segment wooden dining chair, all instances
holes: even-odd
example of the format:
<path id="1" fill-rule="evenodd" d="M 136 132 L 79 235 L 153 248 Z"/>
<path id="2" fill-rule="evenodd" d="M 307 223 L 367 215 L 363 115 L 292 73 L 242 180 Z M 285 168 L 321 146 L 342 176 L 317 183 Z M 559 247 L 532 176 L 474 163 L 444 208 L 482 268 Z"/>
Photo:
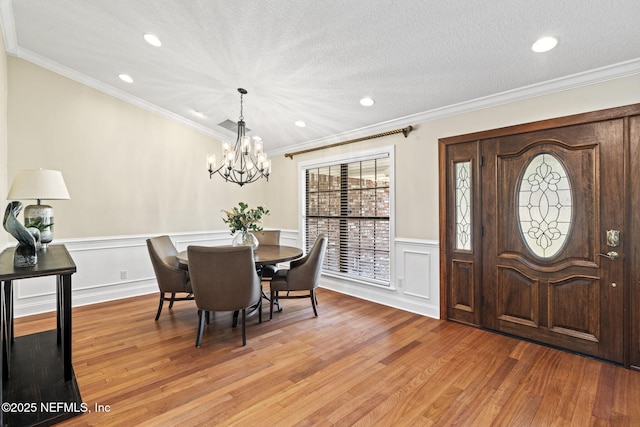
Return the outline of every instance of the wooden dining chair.
<path id="1" fill-rule="evenodd" d="M 310 298 L 314 314 L 317 317 L 318 316 L 315 290 L 318 286 L 323 261 L 327 246 L 328 239 L 325 235 L 320 234 L 315 241 L 313 246 L 307 255 L 299 259 L 291 261 L 290 265 L 290 269 L 283 269 L 278 271 L 273 277 L 270 283 L 270 320 L 273 316 L 273 308 L 274 304 L 279 305 L 279 299 L 304 298 Z M 300 295 L 298 291 L 303 291 L 304 293 Z M 287 292 L 283 296 L 281 292 Z"/>
<path id="2" fill-rule="evenodd" d="M 246 310 L 255 307 L 258 311 L 259 322 L 262 322 L 261 286 L 255 267 L 253 251 L 250 246 L 218 246 L 214 247 L 196 246 L 189 246 L 187 250 L 188 254 L 191 283 L 199 315 L 199 322 L 196 343 L 196 347 L 200 347 L 203 335 L 205 320 L 208 312 L 242 310 L 242 346 L 246 345 Z"/>
<path id="3" fill-rule="evenodd" d="M 194 300 L 188 272 L 180 267 L 176 257 L 177 251 L 169 236 L 163 235 L 146 240 L 148 250 L 156 277 L 160 293 L 159 305 L 155 319 L 157 321 L 161 313 L 163 306 L 165 300 L 169 300 L 169 309 L 171 309 L 175 301 Z M 175 294 L 187 294 L 178 298 Z M 171 294 L 168 299 L 166 294 Z"/>

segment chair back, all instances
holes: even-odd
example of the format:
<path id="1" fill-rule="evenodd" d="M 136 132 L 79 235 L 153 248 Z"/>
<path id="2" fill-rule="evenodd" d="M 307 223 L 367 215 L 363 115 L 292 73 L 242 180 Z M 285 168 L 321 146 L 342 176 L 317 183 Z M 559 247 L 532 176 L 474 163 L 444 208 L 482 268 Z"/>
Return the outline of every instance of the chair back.
<path id="1" fill-rule="evenodd" d="M 188 285 L 188 273 L 179 267 L 178 261 L 176 257 L 177 251 L 169 236 L 164 235 L 152 238 L 146 240 L 147 246 L 160 291 L 163 292 L 190 292 Z"/>
<path id="2" fill-rule="evenodd" d="M 211 311 L 233 311 L 248 307 L 258 303 L 261 297 L 261 291 L 260 282 L 256 272 L 252 247 L 246 246 L 218 246 L 214 247 L 196 246 L 188 246 L 188 254 L 191 283 L 197 307 L 202 310 Z"/>
<path id="3" fill-rule="evenodd" d="M 259 245 L 280 245 L 280 236 L 281 230 L 269 230 L 265 231 L 252 232 L 258 240 Z"/>
<path id="4" fill-rule="evenodd" d="M 317 238 L 308 254 L 300 260 L 291 261 L 291 268 L 287 274 L 287 279 L 289 290 L 300 290 L 313 289 L 317 287 L 327 246 L 328 239 L 324 234 L 320 234 Z"/>

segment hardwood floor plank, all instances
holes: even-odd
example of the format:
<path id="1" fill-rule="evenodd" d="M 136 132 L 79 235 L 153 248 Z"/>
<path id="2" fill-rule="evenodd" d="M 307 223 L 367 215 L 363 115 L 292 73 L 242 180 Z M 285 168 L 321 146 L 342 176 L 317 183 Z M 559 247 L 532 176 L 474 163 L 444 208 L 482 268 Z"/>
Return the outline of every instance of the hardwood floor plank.
<path id="1" fill-rule="evenodd" d="M 536 401 L 536 410 L 539 403 L 540 392 L 540 384 L 545 384 L 546 380 L 549 376 L 549 366 L 553 366 L 553 354 L 557 351 L 549 348 L 536 346 L 521 358 L 510 373 L 505 378 L 501 386 L 509 390 L 506 396 L 506 400 L 499 402 L 500 409 L 497 416 L 493 421 L 496 425 L 512 425 L 515 419 L 523 418 L 524 423 L 533 414 L 529 414 L 531 401 Z M 525 410 L 525 412 L 519 412 Z"/>
<path id="2" fill-rule="evenodd" d="M 576 374 L 574 359 L 560 357 L 558 362 L 554 369 L 549 375 L 552 380 L 549 383 L 543 390 L 541 404 L 533 419 L 532 425 L 568 425 L 574 408 L 573 401 L 573 397 L 565 393 L 565 389 L 571 389 L 575 388 L 579 378 Z"/>
<path id="3" fill-rule="evenodd" d="M 611 425 L 630 425 L 630 419 L 637 419 L 637 416 L 640 415 L 640 402 L 634 397 L 628 395 L 629 391 L 634 390 L 634 386 L 630 384 L 634 377 L 630 377 L 625 375 L 621 375 L 619 371 L 616 371 L 615 382 L 613 386 L 613 390 L 620 390 L 619 396 L 617 399 L 613 399 L 611 408 L 612 414 Z M 634 411 L 638 415 L 634 416 Z"/>
<path id="4" fill-rule="evenodd" d="M 571 420 L 572 425 L 592 425 L 592 412 L 594 407 L 596 390 L 597 384 L 601 369 L 604 363 L 600 363 L 590 360 L 586 360 L 581 371 L 581 382 L 578 389 L 574 391 L 575 407 L 573 412 L 573 416 Z"/>
<path id="5" fill-rule="evenodd" d="M 418 371 L 417 375 L 409 382 L 394 393 L 390 393 L 385 401 L 373 408 L 357 423 L 361 425 L 366 425 L 376 420 L 386 423 L 397 423 L 404 419 L 404 422 L 408 422 L 425 412 L 425 408 L 431 406 L 444 390 L 460 376 L 468 374 L 473 367 L 467 363 L 467 359 L 456 355 L 456 348 L 466 348 L 473 339 L 471 334 L 459 340 L 457 345 L 450 347 L 448 352 L 435 352 L 432 357 L 424 358 L 427 349 L 432 343 L 425 344 L 419 353 L 423 355 L 423 360 L 429 360 L 429 366 L 422 365 L 422 372 Z M 409 360 L 410 366 L 421 366 L 413 360 Z"/>
<path id="6" fill-rule="evenodd" d="M 613 398 L 613 391 L 615 384 L 616 371 L 612 365 L 603 364 L 598 381 L 592 415 L 596 418 L 608 422 L 610 419 L 612 414 Z"/>
<path id="7" fill-rule="evenodd" d="M 348 392 L 340 396 L 349 396 L 349 401 L 344 403 L 342 407 L 322 407 L 314 414 L 316 418 L 324 417 L 335 425 L 349 425 L 363 416 L 358 414 L 363 411 L 365 406 L 371 406 L 374 401 L 380 396 L 387 398 L 393 391 L 409 382 L 414 375 L 414 371 L 405 366 L 389 367 L 382 365 L 376 365 L 380 370 L 372 373 L 359 383 L 349 389 Z"/>
<path id="8" fill-rule="evenodd" d="M 158 295 L 148 295 L 73 309 L 73 363 L 82 398 L 92 410 L 98 404 L 110 410 L 93 411 L 63 422 L 60 426 L 178 426 L 285 426 L 418 425 L 423 426 L 474 425 L 558 425 L 640 425 L 640 373 L 602 362 L 460 324 L 428 318 L 322 289 L 318 291 L 320 317 L 315 318 L 307 300 L 283 300 L 284 311 L 259 325 L 255 316 L 247 321 L 247 345 L 242 348 L 239 328 L 231 328 L 231 313 L 216 313 L 205 330 L 202 348 L 194 348 L 198 316 L 193 302 L 177 302 L 171 310 L 165 308 L 158 322 L 154 321 Z M 52 313 L 16 319 L 16 336 L 55 327 L 55 317 Z"/>

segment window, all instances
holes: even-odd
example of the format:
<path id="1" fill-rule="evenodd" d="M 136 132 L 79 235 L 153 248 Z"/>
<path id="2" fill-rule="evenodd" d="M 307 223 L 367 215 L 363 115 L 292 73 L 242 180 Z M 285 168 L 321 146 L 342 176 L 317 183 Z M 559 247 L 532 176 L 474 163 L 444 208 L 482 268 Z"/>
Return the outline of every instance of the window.
<path id="1" fill-rule="evenodd" d="M 471 193 L 472 189 L 471 184 L 471 161 L 454 163 L 455 179 L 455 203 L 456 209 L 455 213 L 456 235 L 456 249 L 471 250 L 472 225 L 471 220 Z"/>
<path id="2" fill-rule="evenodd" d="M 305 244 L 308 251 L 319 234 L 326 234 L 329 240 L 323 268 L 324 271 L 359 279 L 381 285 L 390 286 L 390 251 L 392 215 L 391 179 L 392 173 L 391 150 L 360 157 L 351 156 L 347 159 L 335 159 L 329 163 L 301 166 L 304 182 L 304 204 L 303 208 Z"/>
<path id="3" fill-rule="evenodd" d="M 550 258 L 558 254 L 563 247 L 568 238 L 571 226 L 573 209 L 572 198 L 572 189 L 565 169 L 560 160 L 550 153 L 541 153 L 531 159 L 519 183 L 518 200 L 518 207 L 520 231 L 527 246 L 533 254 L 541 258 Z"/>

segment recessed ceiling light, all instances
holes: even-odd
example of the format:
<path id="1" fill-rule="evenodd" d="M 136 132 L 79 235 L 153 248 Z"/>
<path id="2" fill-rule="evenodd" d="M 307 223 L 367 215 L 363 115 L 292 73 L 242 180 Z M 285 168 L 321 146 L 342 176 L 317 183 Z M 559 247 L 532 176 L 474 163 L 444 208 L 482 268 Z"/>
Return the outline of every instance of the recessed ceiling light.
<path id="1" fill-rule="evenodd" d="M 532 49 L 534 52 L 541 53 L 546 52 L 552 49 L 557 45 L 558 41 L 555 37 L 544 37 L 539 39 L 532 45 Z"/>
<path id="2" fill-rule="evenodd" d="M 363 106 L 371 106 L 375 103 L 373 99 L 369 97 L 365 97 L 360 100 L 360 104 Z"/>
<path id="3" fill-rule="evenodd" d="M 302 128 L 306 126 L 306 123 L 303 121 L 299 120 L 295 122 L 295 125 L 298 127 Z"/>
<path id="4" fill-rule="evenodd" d="M 145 33 L 143 36 L 145 40 L 148 43 L 153 46 L 159 47 L 163 44 L 162 43 L 158 37 L 154 34 L 150 33 Z"/>
<path id="5" fill-rule="evenodd" d="M 193 110 L 192 114 L 200 118 L 204 118 L 206 117 L 205 114 L 199 111 L 195 110 Z"/>
<path id="6" fill-rule="evenodd" d="M 131 76 L 123 73 L 124 74 L 119 74 L 118 77 L 123 81 L 129 83 L 133 83 L 133 80 Z"/>

